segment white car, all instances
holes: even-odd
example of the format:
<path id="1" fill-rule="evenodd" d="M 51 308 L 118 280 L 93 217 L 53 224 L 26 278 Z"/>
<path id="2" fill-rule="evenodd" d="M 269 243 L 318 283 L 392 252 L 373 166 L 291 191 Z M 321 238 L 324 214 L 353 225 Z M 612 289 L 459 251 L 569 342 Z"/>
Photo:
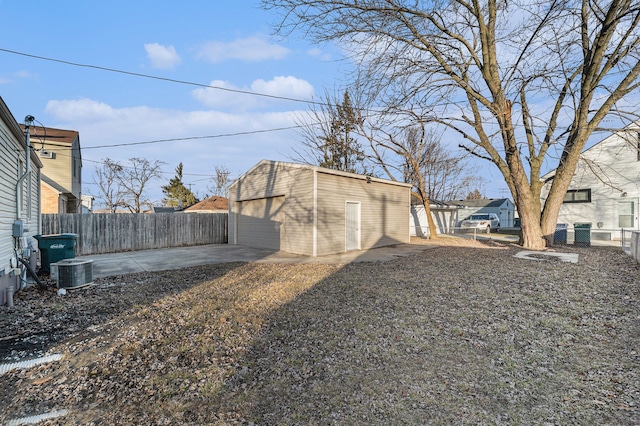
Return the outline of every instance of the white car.
<path id="1" fill-rule="evenodd" d="M 461 228 L 471 230 L 469 229 L 474 229 L 488 233 L 492 230 L 499 231 L 500 225 L 500 221 L 497 215 L 493 213 L 477 213 L 473 214 L 462 221 Z"/>

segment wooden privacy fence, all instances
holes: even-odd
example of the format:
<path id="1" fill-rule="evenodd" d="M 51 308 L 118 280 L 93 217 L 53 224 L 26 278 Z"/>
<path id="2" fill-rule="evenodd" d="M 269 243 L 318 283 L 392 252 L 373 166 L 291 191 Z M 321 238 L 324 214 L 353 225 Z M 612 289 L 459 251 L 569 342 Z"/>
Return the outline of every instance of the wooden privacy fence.
<path id="1" fill-rule="evenodd" d="M 171 213 L 139 214 L 100 213 L 96 214 L 42 214 L 42 235 L 69 233 L 77 234 L 76 256 L 185 246 L 213 244 L 223 244 L 228 242 L 228 213 Z"/>

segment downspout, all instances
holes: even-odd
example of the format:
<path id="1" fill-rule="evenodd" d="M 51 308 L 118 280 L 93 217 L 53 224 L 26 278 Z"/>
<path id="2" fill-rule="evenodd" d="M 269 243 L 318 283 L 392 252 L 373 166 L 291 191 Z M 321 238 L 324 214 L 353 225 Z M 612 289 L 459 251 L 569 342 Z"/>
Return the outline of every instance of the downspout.
<path id="1" fill-rule="evenodd" d="M 31 152 L 30 137 L 30 127 L 35 119 L 33 116 L 29 115 L 25 117 L 25 129 L 26 127 L 25 140 L 26 147 L 25 151 L 26 155 L 25 162 L 25 172 L 18 180 L 16 186 L 16 219 L 20 219 L 22 208 L 22 199 L 21 194 L 23 181 L 29 176 L 30 172 L 30 156 Z M 30 187 L 28 193 L 30 197 Z"/>

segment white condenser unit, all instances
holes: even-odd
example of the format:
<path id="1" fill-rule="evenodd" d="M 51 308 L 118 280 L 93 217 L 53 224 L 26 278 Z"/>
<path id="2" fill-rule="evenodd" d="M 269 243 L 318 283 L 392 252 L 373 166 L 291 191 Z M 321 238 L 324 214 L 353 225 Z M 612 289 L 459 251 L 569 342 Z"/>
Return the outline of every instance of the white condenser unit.
<path id="1" fill-rule="evenodd" d="M 72 289 L 86 286 L 93 283 L 93 261 L 86 259 L 64 259 L 51 264 L 51 277 L 56 279 L 58 288 Z"/>

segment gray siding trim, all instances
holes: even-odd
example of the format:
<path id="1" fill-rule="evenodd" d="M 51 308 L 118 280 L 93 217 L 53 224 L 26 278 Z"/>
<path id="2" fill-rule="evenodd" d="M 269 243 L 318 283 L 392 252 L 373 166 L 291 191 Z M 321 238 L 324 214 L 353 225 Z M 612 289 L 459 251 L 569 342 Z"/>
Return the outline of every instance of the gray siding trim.
<path id="1" fill-rule="evenodd" d="M 20 170 L 20 163 L 24 164 L 26 155 L 26 148 L 25 137 L 20 127 L 0 96 L 0 306 L 6 303 L 6 289 L 13 286 L 14 290 L 18 284 L 18 279 L 15 274 L 18 269 L 13 268 L 12 261 L 16 263 L 14 250 L 13 223 L 17 215 L 16 187 L 19 177 L 25 172 Z M 30 199 L 30 203 L 24 203 L 23 208 L 25 229 L 29 229 L 23 236 L 29 237 L 38 233 L 40 225 L 39 214 L 40 208 L 39 191 L 40 169 L 43 165 L 32 151 L 30 155 L 31 169 L 30 175 L 24 182 L 24 189 L 27 193 L 25 201 Z"/>

